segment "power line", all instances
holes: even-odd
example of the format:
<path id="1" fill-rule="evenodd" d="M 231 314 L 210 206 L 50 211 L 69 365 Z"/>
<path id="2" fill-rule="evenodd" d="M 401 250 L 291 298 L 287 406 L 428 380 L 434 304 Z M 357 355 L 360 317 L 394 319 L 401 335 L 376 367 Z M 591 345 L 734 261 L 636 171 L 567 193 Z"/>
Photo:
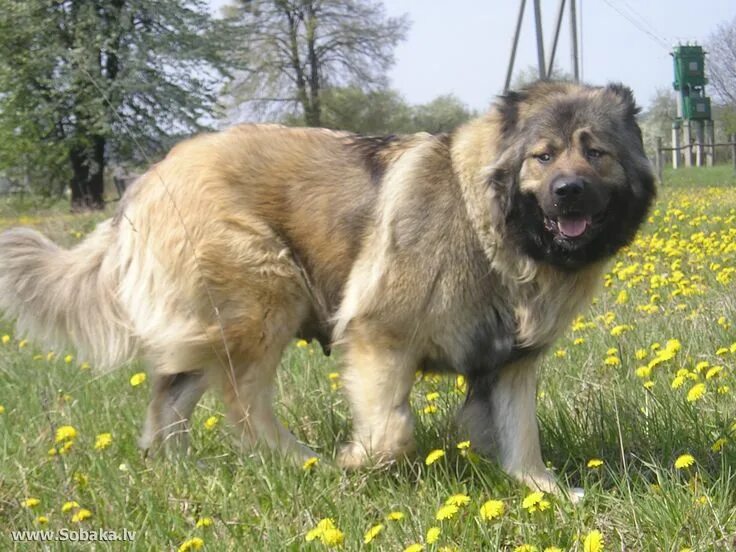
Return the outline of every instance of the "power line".
<path id="1" fill-rule="evenodd" d="M 662 38 L 656 35 L 646 28 L 645 24 L 643 24 L 635 18 L 619 9 L 616 5 L 609 0 L 603 0 L 607 5 L 628 21 L 639 30 L 644 33 L 666 50 L 669 51 L 669 44 Z"/>

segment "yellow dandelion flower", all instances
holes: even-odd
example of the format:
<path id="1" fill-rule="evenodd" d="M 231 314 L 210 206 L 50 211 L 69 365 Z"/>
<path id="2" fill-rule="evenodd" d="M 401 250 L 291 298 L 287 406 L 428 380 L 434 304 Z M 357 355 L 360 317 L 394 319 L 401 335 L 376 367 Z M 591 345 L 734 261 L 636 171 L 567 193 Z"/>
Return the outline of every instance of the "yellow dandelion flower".
<path id="1" fill-rule="evenodd" d="M 428 402 L 432 402 L 436 400 L 440 397 L 440 393 L 435 391 L 433 392 L 427 393 L 425 397 Z"/>
<path id="2" fill-rule="evenodd" d="M 710 363 L 707 361 L 701 361 L 697 363 L 695 367 L 695 371 L 699 373 L 706 368 L 710 366 Z"/>
<path id="3" fill-rule="evenodd" d="M 545 547 L 543 551 L 544 552 L 564 552 L 563 549 L 560 548 L 555 546 L 551 546 L 549 547 Z"/>
<path id="4" fill-rule="evenodd" d="M 621 363 L 620 359 L 616 356 L 609 356 L 604 360 L 604 364 L 608 366 L 619 366 Z"/>
<path id="5" fill-rule="evenodd" d="M 219 417 L 217 416 L 210 416 L 204 421 L 203 425 L 205 429 L 210 430 L 214 429 L 218 424 L 219 422 Z"/>
<path id="6" fill-rule="evenodd" d="M 78 509 L 80 506 L 78 502 L 76 501 L 67 501 L 62 505 L 61 510 L 62 513 L 66 513 L 74 509 Z"/>
<path id="7" fill-rule="evenodd" d="M 614 355 L 618 355 L 618 349 L 614 347 L 613 348 L 609 348 L 606 352 L 606 355 L 610 356 Z"/>
<path id="8" fill-rule="evenodd" d="M 611 335 L 615 337 L 618 336 L 622 335 L 624 333 L 633 329 L 633 326 L 626 324 L 622 324 L 624 325 L 618 325 L 612 328 L 610 332 Z"/>
<path id="9" fill-rule="evenodd" d="M 643 387 L 648 390 L 652 389 L 653 388 L 655 384 L 654 381 L 650 380 L 647 381 L 643 383 Z"/>
<path id="10" fill-rule="evenodd" d="M 722 385 L 717 388 L 717 393 L 720 394 L 724 395 L 729 393 L 730 389 L 731 388 L 727 385 Z"/>
<path id="11" fill-rule="evenodd" d="M 194 537 L 184 541 L 178 548 L 178 552 L 188 552 L 192 550 L 200 550 L 204 545 L 204 540 L 199 537 Z"/>
<path id="12" fill-rule="evenodd" d="M 111 433 L 101 433 L 96 436 L 94 447 L 97 450 L 103 450 L 109 446 L 112 442 L 112 437 Z"/>
<path id="13" fill-rule="evenodd" d="M 688 454 L 681 454 L 676 460 L 674 464 L 675 468 L 679 470 L 683 469 L 688 468 L 695 464 L 695 459 L 692 455 Z"/>
<path id="14" fill-rule="evenodd" d="M 309 344 L 306 340 L 302 339 L 301 339 L 296 342 L 296 346 L 299 348 L 306 348 L 310 345 Z"/>
<path id="15" fill-rule="evenodd" d="M 21 506 L 25 508 L 34 508 L 40 504 L 40 499 L 31 497 L 32 498 L 26 498 L 25 500 L 21 501 Z"/>
<path id="16" fill-rule="evenodd" d="M 693 386 L 688 392 L 686 399 L 689 402 L 694 402 L 702 398 L 705 393 L 706 389 L 705 384 L 699 383 Z"/>
<path id="17" fill-rule="evenodd" d="M 629 298 L 628 292 L 624 289 L 619 292 L 616 299 L 616 304 L 622 305 L 623 304 L 627 303 Z"/>
<path id="18" fill-rule="evenodd" d="M 70 425 L 59 426 L 56 431 L 55 442 L 60 443 L 58 442 L 68 441 L 73 439 L 78 435 L 74 427 Z"/>
<path id="19" fill-rule="evenodd" d="M 561 347 L 554 352 L 554 357 L 557 358 L 565 358 L 567 355 L 567 351 Z"/>
<path id="20" fill-rule="evenodd" d="M 340 373 L 338 372 L 330 372 L 328 375 L 328 379 L 332 381 L 338 380 L 340 377 Z"/>
<path id="21" fill-rule="evenodd" d="M 41 515 L 36 518 L 36 523 L 43 525 L 48 524 L 49 520 L 47 516 Z"/>
<path id="22" fill-rule="evenodd" d="M 538 550 L 539 549 L 535 546 L 530 544 L 523 544 L 514 548 L 514 552 L 537 552 Z"/>
<path id="23" fill-rule="evenodd" d="M 728 439 L 724 437 L 721 437 L 716 440 L 711 447 L 712 452 L 720 452 L 728 441 Z"/>
<path id="24" fill-rule="evenodd" d="M 677 389 L 681 387 L 684 384 L 685 380 L 685 376 L 681 375 L 677 375 L 672 381 L 671 384 L 671 388 L 673 389 Z"/>
<path id="25" fill-rule="evenodd" d="M 438 409 L 436 405 L 431 404 L 426 406 L 423 409 L 423 413 L 426 414 L 431 414 L 435 413 L 439 410 Z"/>
<path id="26" fill-rule="evenodd" d="M 600 459 L 596 458 L 592 458 L 594 459 L 590 459 L 587 463 L 587 467 L 593 469 L 601 467 L 604 463 L 604 461 Z"/>
<path id="27" fill-rule="evenodd" d="M 67 364 L 71 364 L 73 360 L 74 357 L 70 354 L 69 354 L 64 357 L 64 362 Z"/>
<path id="28" fill-rule="evenodd" d="M 652 371 L 652 368 L 648 366 L 640 366 L 635 370 L 635 374 L 640 378 L 646 378 L 650 376 Z"/>
<path id="29" fill-rule="evenodd" d="M 585 339 L 581 337 L 580 337 L 573 339 L 573 344 L 577 346 L 581 345 L 585 343 Z"/>
<path id="30" fill-rule="evenodd" d="M 604 549 L 604 540 L 603 536 L 601 532 L 597 530 L 593 530 L 586 535 L 583 544 L 583 552 L 602 552 Z"/>
<path id="31" fill-rule="evenodd" d="M 445 502 L 445 505 L 451 505 L 462 506 L 467 505 L 470 501 L 470 497 L 465 494 L 459 493 L 450 496 Z"/>
<path id="32" fill-rule="evenodd" d="M 311 457 L 305 460 L 302 466 L 303 470 L 308 471 L 312 469 L 318 462 L 319 458 L 315 456 L 316 457 Z"/>
<path id="33" fill-rule="evenodd" d="M 452 504 L 450 505 L 445 505 L 440 508 L 437 512 L 435 518 L 436 520 L 440 521 L 452 518 L 459 510 L 458 506 Z"/>
<path id="34" fill-rule="evenodd" d="M 62 445 L 62 446 L 58 448 L 58 453 L 62 455 L 67 453 L 73 447 L 74 443 L 74 441 L 70 440 L 66 442 Z"/>
<path id="35" fill-rule="evenodd" d="M 9 335 L 5 334 L 6 335 L 3 335 L 1 339 L 3 344 L 5 345 L 9 343 L 11 339 Z"/>
<path id="36" fill-rule="evenodd" d="M 368 544 L 374 540 L 385 528 L 384 524 L 379 523 L 375 525 L 370 528 L 365 532 L 363 540 L 364 544 Z"/>
<path id="37" fill-rule="evenodd" d="M 445 450 L 437 449 L 430 452 L 427 456 L 425 460 L 425 464 L 429 466 L 445 456 Z"/>
<path id="38" fill-rule="evenodd" d="M 387 513 L 386 519 L 390 521 L 399 521 L 403 519 L 404 519 L 405 515 L 403 512 L 397 511 L 393 511 L 388 514 Z"/>
<path id="39" fill-rule="evenodd" d="M 403 552 L 422 552 L 424 549 L 423 545 L 422 545 L 418 543 L 414 543 L 404 548 Z"/>
<path id="40" fill-rule="evenodd" d="M 57 455 L 58 451 L 55 447 L 53 447 L 48 450 L 47 455 L 52 457 Z"/>
<path id="41" fill-rule="evenodd" d="M 90 365 L 89 363 L 85 361 L 79 367 L 80 370 L 88 370 L 90 369 Z"/>
<path id="42" fill-rule="evenodd" d="M 76 472 L 73 474 L 73 478 L 75 482 L 78 486 L 83 488 L 87 486 L 89 482 L 89 477 L 85 474 L 80 472 Z"/>
<path id="43" fill-rule="evenodd" d="M 429 528 L 427 532 L 426 539 L 425 539 L 427 544 L 433 544 L 437 542 L 441 533 L 441 528 L 434 526 Z"/>
<path id="44" fill-rule="evenodd" d="M 325 532 L 329 530 L 335 530 L 336 528 L 334 521 L 330 518 L 324 518 L 317 523 L 316 527 L 309 531 L 306 536 L 305 539 L 309 542 L 319 538 L 320 540 Z"/>
<path id="45" fill-rule="evenodd" d="M 538 511 L 544 511 L 550 507 L 550 502 L 544 498 L 546 493 L 540 491 L 536 491 L 526 496 L 522 502 L 522 508 L 526 509 L 530 513 Z"/>
<path id="46" fill-rule="evenodd" d="M 214 522 L 212 518 L 210 517 L 204 517 L 198 519 L 195 525 L 198 528 L 204 528 L 212 526 Z"/>
<path id="47" fill-rule="evenodd" d="M 721 356 L 727 354 L 729 351 L 729 349 L 725 347 L 722 347 L 716 350 L 716 355 Z"/>
<path id="48" fill-rule="evenodd" d="M 648 351 L 645 349 L 637 349 L 635 352 L 635 357 L 637 360 L 641 360 L 645 359 L 648 355 Z"/>
<path id="49" fill-rule="evenodd" d="M 723 366 L 718 365 L 720 366 L 715 366 L 709 369 L 706 374 L 705 377 L 706 380 L 709 380 L 719 375 L 723 370 Z"/>
<path id="50" fill-rule="evenodd" d="M 480 514 L 481 518 L 487 521 L 493 520 L 503 515 L 505 510 L 505 506 L 503 501 L 497 500 L 487 500 L 480 508 Z"/>
<path id="51" fill-rule="evenodd" d="M 0 414 L 4 414 L 5 412 L 5 407 L 2 405 L 0 405 Z"/>
<path id="52" fill-rule="evenodd" d="M 134 387 L 136 387 L 140 385 L 146 381 L 146 373 L 144 372 L 139 372 L 135 374 L 130 378 L 130 385 Z"/>
<path id="53" fill-rule="evenodd" d="M 92 517 L 92 512 L 87 509 L 81 508 L 73 515 L 71 521 L 74 523 L 79 523 L 91 517 Z"/>
<path id="54" fill-rule="evenodd" d="M 19 349 L 22 349 L 26 347 L 28 343 L 27 340 L 23 339 L 18 344 Z"/>
<path id="55" fill-rule="evenodd" d="M 463 375 L 459 375 L 456 377 L 455 384 L 455 389 L 461 393 L 465 393 L 467 389 L 467 384 L 466 380 Z"/>
<path id="56" fill-rule="evenodd" d="M 46 358 L 47 361 L 50 362 L 55 358 L 55 353 L 52 351 L 47 353 Z"/>
<path id="57" fill-rule="evenodd" d="M 462 450 L 470 449 L 471 443 L 469 440 L 466 440 L 461 442 L 460 442 L 456 445 L 457 449 Z"/>

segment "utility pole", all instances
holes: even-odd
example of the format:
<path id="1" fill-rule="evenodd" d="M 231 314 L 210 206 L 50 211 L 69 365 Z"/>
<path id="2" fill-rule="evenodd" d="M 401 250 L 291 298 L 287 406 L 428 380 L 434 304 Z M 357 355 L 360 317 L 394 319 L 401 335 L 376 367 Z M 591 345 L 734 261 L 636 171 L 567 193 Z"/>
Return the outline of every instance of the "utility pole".
<path id="1" fill-rule="evenodd" d="M 535 27 L 537 46 L 538 68 L 538 75 L 540 80 L 547 78 L 545 68 L 545 61 L 541 14 L 540 0 L 534 0 L 534 5 Z"/>
<path id="2" fill-rule="evenodd" d="M 535 30 L 537 53 L 538 77 L 541 81 L 552 77 L 562 21 L 564 16 L 566 0 L 560 0 L 550 54 L 549 62 L 545 61 L 543 33 L 540 0 L 534 0 Z M 504 87 L 504 93 L 508 92 L 512 78 L 521 28 L 523 23 L 526 0 L 520 0 L 516 26 L 512 41 L 512 47 Z M 579 82 L 579 53 L 578 53 L 576 0 L 570 0 L 571 53 L 573 74 L 575 82 Z"/>
<path id="3" fill-rule="evenodd" d="M 571 48 L 571 52 L 574 82 L 580 82 L 579 67 L 579 59 L 577 35 L 577 19 L 576 0 L 570 0 Z"/>

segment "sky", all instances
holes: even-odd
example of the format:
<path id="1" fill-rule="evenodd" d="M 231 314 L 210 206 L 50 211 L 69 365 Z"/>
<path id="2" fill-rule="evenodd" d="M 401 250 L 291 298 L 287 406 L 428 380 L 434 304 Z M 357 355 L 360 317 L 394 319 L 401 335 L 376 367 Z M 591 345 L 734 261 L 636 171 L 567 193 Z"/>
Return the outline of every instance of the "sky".
<path id="1" fill-rule="evenodd" d="M 520 0 L 384 0 L 388 15 L 408 14 L 412 24 L 407 37 L 395 50 L 396 63 L 389 74 L 390 84 L 411 103 L 425 103 L 439 95 L 452 93 L 473 109 L 484 110 L 503 88 Z M 704 44 L 717 27 L 736 18 L 736 0 L 577 0 L 583 81 L 598 85 L 610 82 L 622 82 L 632 88 L 639 104 L 646 108 L 659 88 L 671 88 L 673 77 L 671 47 L 677 43 L 696 42 Z M 537 64 L 534 25 L 533 0 L 528 0 L 515 65 L 517 71 Z M 541 0 L 545 54 L 549 54 L 559 0 Z M 569 13 L 562 25 L 555 66 L 571 74 Z M 209 0 L 213 8 L 222 5 L 226 0 Z"/>

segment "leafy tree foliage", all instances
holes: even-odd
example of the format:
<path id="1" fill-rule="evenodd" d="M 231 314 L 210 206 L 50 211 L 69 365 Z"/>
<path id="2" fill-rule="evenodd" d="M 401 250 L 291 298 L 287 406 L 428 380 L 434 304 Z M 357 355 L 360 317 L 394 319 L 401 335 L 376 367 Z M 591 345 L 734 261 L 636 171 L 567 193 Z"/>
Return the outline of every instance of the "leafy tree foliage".
<path id="1" fill-rule="evenodd" d="M 242 35 L 247 51 L 243 60 L 246 67 L 230 91 L 236 105 L 246 102 L 248 106 L 260 113 L 271 115 L 298 110 L 307 126 L 323 126 L 323 93 L 326 89 L 355 85 L 367 90 L 379 88 L 385 84 L 385 74 L 392 64 L 394 47 L 405 37 L 409 25 L 406 17 L 387 17 L 381 2 L 370 0 L 238 0 L 224 10 L 226 17 L 238 23 L 245 30 Z"/>
<path id="2" fill-rule="evenodd" d="M 155 154 L 169 135 L 202 129 L 202 117 L 212 114 L 220 81 L 227 75 L 226 53 L 235 49 L 235 36 L 227 22 L 214 20 L 201 0 L 0 0 L 0 109 L 0 169 L 9 174 L 44 167 L 60 187 L 67 179 L 71 186 L 73 208 L 94 208 L 101 207 L 105 166 L 111 158 L 131 158 Z"/>

